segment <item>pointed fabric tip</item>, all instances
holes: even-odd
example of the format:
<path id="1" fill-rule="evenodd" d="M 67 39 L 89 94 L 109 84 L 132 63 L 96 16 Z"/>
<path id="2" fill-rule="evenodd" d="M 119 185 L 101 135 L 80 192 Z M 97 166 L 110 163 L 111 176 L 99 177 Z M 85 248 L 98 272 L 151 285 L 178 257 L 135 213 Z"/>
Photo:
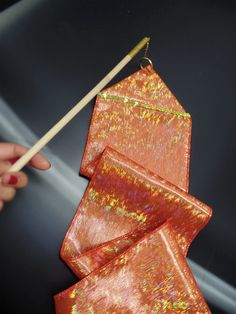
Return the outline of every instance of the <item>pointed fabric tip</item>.
<path id="1" fill-rule="evenodd" d="M 93 175 L 97 164 L 105 148 L 108 146 L 125 155 L 129 158 L 186 191 L 188 190 L 189 167 L 190 151 L 191 129 L 191 118 L 165 84 L 151 66 L 138 71 L 125 79 L 102 91 L 97 98 L 93 114 L 86 146 L 80 170 L 80 174 L 90 177 Z"/>

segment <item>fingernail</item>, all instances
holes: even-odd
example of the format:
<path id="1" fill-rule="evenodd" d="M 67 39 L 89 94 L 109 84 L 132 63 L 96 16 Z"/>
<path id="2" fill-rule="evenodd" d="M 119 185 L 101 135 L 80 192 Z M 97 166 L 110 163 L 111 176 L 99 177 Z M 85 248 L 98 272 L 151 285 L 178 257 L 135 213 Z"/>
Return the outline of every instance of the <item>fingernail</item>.
<path id="1" fill-rule="evenodd" d="M 13 159 L 9 159 L 8 161 L 13 165 L 19 158 L 11 158 Z"/>
<path id="2" fill-rule="evenodd" d="M 46 159 L 45 164 L 46 164 L 50 166 L 51 166 L 51 163 L 47 160 Z"/>
<path id="3" fill-rule="evenodd" d="M 48 168 L 49 170 L 51 167 L 51 163 L 47 160 L 45 161 L 44 162 L 44 166 Z"/>
<path id="4" fill-rule="evenodd" d="M 9 179 L 7 180 L 7 184 L 12 185 L 16 185 L 18 181 L 18 177 L 14 175 L 10 175 Z"/>

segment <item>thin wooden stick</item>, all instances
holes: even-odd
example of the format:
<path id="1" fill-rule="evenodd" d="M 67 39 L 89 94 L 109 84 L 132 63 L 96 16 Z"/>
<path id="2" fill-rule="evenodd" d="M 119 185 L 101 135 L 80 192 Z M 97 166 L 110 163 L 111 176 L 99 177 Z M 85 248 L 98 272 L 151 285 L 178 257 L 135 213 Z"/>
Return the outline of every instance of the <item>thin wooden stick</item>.
<path id="1" fill-rule="evenodd" d="M 32 158 L 35 155 L 52 139 L 55 137 L 57 133 L 61 130 L 97 95 L 114 77 L 149 41 L 151 38 L 145 37 L 107 74 L 85 97 L 81 100 L 62 118 L 36 143 L 7 171 L 14 172 L 21 170 Z"/>

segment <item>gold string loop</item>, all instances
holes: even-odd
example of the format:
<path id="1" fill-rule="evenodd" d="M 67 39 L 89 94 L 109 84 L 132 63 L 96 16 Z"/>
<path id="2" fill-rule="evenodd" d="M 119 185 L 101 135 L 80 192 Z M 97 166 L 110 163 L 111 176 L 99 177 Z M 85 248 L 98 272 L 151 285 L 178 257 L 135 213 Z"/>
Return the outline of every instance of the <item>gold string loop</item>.
<path id="1" fill-rule="evenodd" d="M 147 64 L 151 65 L 153 68 L 153 64 L 150 58 L 148 58 L 148 52 L 150 41 L 148 41 L 145 46 L 144 51 L 144 56 L 140 59 L 139 64 L 141 69 L 143 69 L 146 65 L 147 67 Z"/>
<path id="2" fill-rule="evenodd" d="M 146 66 L 147 66 L 147 64 L 151 65 L 153 68 L 153 64 L 150 58 L 146 57 L 142 57 L 140 60 L 140 64 L 139 62 L 140 66 L 141 70 L 142 69 Z"/>

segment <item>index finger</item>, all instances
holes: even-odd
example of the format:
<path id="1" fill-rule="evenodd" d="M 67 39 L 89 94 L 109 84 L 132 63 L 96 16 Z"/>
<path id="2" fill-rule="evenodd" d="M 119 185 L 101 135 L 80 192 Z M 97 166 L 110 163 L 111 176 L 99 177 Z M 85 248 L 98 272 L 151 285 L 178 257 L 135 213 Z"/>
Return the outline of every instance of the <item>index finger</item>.
<path id="1" fill-rule="evenodd" d="M 25 154 L 28 149 L 29 148 L 24 147 L 24 146 L 13 143 L 0 143 L 0 159 L 2 160 L 6 160 L 17 159 L 23 155 Z M 30 164 L 30 165 L 38 169 L 43 170 L 50 168 L 50 164 L 48 160 L 41 154 L 37 154 L 31 159 Z"/>

